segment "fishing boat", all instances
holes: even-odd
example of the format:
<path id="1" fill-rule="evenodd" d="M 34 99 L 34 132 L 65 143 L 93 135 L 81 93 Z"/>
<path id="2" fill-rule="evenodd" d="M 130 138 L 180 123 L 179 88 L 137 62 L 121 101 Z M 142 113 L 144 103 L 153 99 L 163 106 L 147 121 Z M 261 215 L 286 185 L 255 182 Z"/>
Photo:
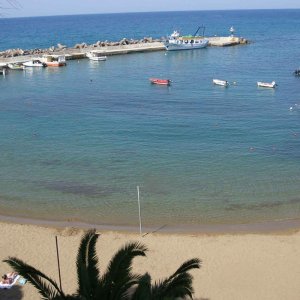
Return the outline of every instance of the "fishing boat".
<path id="1" fill-rule="evenodd" d="M 167 85 L 167 86 L 171 84 L 171 80 L 167 79 L 151 78 L 149 79 L 152 84 L 163 85 Z"/>
<path id="2" fill-rule="evenodd" d="M 44 55 L 42 59 L 42 62 L 46 64 L 49 67 L 57 67 L 66 66 L 66 60 L 65 55 Z"/>
<path id="3" fill-rule="evenodd" d="M 90 60 L 95 61 L 106 61 L 107 57 L 105 56 L 103 56 L 102 52 L 100 52 L 96 50 L 93 50 L 89 52 L 86 55 Z"/>
<path id="4" fill-rule="evenodd" d="M 229 82 L 225 80 L 213 79 L 213 84 L 221 86 L 227 87 L 229 86 Z"/>
<path id="5" fill-rule="evenodd" d="M 34 60 L 28 61 L 23 63 L 24 66 L 27 67 L 47 67 L 47 64 L 41 61 L 42 60 L 35 59 Z"/>
<path id="6" fill-rule="evenodd" d="M 9 63 L 8 66 L 9 69 L 16 70 L 24 70 L 25 68 L 25 66 L 21 63 Z"/>
<path id="7" fill-rule="evenodd" d="M 197 35 L 197 34 L 200 29 L 201 28 L 205 28 L 206 27 L 200 26 L 194 35 L 182 36 L 181 36 L 179 32 L 175 30 L 168 38 L 164 43 L 166 50 L 170 51 L 179 50 L 186 50 L 199 49 L 204 48 L 208 46 L 209 40 L 205 38 L 202 36 Z M 204 29 L 203 31 L 203 36 L 204 34 Z"/>
<path id="8" fill-rule="evenodd" d="M 275 88 L 277 85 L 275 81 L 270 82 L 272 83 L 262 82 L 257 82 L 257 86 L 260 87 L 271 88 Z"/>

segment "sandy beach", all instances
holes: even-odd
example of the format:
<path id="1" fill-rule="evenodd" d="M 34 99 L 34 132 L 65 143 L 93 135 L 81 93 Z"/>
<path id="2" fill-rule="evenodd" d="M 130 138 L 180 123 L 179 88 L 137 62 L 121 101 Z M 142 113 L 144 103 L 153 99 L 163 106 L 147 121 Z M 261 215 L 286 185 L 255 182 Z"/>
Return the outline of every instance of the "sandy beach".
<path id="1" fill-rule="evenodd" d="M 108 231 L 102 232 L 97 247 L 102 270 L 107 264 L 113 253 L 128 241 L 142 241 L 149 249 L 147 258 L 139 258 L 134 261 L 134 271 L 142 273 L 149 270 L 154 279 L 163 278 L 176 270 L 183 261 L 195 257 L 202 259 L 202 269 L 193 271 L 195 292 L 195 299 L 273 299 L 299 299 L 300 289 L 300 233 L 297 229 L 283 232 L 230 234 L 200 234 L 150 233 L 142 237 L 134 233 L 114 232 Z M 11 271 L 8 265 L 1 261 L 9 256 L 15 256 L 38 268 L 49 276 L 58 281 L 55 241 L 55 236 L 58 236 L 63 290 L 70 293 L 76 289 L 76 281 L 75 258 L 83 230 L 70 227 L 62 229 L 23 224 L 0 223 L 1 232 L 0 249 L 0 269 L 2 274 Z M 40 299 L 37 291 L 27 282 L 24 286 L 16 284 L 11 290 L 0 290 L 0 299 L 26 299 L 35 300 Z"/>

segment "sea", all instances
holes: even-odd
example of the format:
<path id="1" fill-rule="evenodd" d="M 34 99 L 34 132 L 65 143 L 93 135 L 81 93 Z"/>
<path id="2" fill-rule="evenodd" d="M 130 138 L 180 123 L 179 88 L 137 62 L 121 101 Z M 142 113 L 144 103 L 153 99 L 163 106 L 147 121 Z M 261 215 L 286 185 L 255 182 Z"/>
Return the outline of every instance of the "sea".
<path id="1" fill-rule="evenodd" d="M 18 18 L 0 18 L 0 51 L 11 48 L 33 49 L 50 47 L 59 43 L 70 46 L 83 42 L 90 44 L 99 41 L 118 41 L 123 38 L 140 39 L 145 37 L 162 38 L 178 29 L 183 34 L 194 34 L 199 26 L 205 26 L 205 36 L 228 36 L 230 27 L 234 27 L 237 35 L 249 40 L 250 44 L 231 47 L 212 47 L 197 50 L 168 52 L 164 51 L 111 56 L 104 62 L 93 62 L 86 59 L 70 61 L 63 68 L 28 69 L 23 72 L 12 71 L 0 80 L 0 215 L 7 217 L 139 228 L 138 186 L 142 226 L 178 228 L 182 226 L 248 224 L 299 219 L 300 213 L 300 78 L 293 76 L 293 71 L 300 66 L 300 10 L 237 10 L 232 11 L 199 11 L 111 14 Z M 149 77 L 167 78 L 172 80 L 171 87 L 150 85 Z M 257 81 L 274 81 L 278 84 L 276 89 L 257 88 Z M 213 78 L 227 80 L 231 84 L 228 88 L 212 85 Z"/>

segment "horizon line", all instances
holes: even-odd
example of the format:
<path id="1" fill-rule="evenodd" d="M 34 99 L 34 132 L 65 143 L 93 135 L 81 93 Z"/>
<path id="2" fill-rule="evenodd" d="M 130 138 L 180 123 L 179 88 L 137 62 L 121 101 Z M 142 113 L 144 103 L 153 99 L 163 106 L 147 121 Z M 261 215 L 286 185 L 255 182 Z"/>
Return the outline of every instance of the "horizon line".
<path id="1" fill-rule="evenodd" d="M 52 15 L 48 15 L 26 16 L 20 16 L 10 17 L 0 16 L 0 19 L 6 19 L 27 18 L 31 18 L 50 17 L 55 17 L 74 16 L 95 15 L 100 15 L 121 14 L 128 14 L 149 13 L 165 13 L 186 12 L 211 12 L 218 11 L 222 12 L 235 11 L 262 11 L 283 10 L 300 10 L 300 8 L 252 8 L 232 9 L 228 9 L 224 8 L 226 9 L 214 9 L 192 10 L 183 10 L 161 11 L 142 11 L 120 12 L 107 12 L 76 14 L 70 14 Z"/>

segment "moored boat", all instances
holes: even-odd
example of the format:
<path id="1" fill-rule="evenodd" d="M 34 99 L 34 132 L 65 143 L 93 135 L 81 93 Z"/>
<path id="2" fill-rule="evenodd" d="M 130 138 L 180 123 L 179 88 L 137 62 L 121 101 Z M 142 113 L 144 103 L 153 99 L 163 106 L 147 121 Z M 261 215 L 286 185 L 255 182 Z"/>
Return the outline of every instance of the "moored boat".
<path id="1" fill-rule="evenodd" d="M 28 61 L 23 63 L 24 66 L 27 67 L 47 67 L 47 64 L 37 59 L 33 59 L 35 60 Z"/>
<path id="2" fill-rule="evenodd" d="M 227 87 L 229 86 L 229 82 L 225 80 L 213 79 L 213 84 L 222 86 Z"/>
<path id="3" fill-rule="evenodd" d="M 44 55 L 42 59 L 42 63 L 43 61 L 47 66 L 52 67 L 57 67 L 66 66 L 66 60 L 65 55 Z"/>
<path id="4" fill-rule="evenodd" d="M 16 70 L 24 70 L 25 68 L 25 66 L 21 63 L 9 63 L 8 66 L 9 69 Z"/>
<path id="5" fill-rule="evenodd" d="M 188 50 L 204 48 L 208 46 L 209 40 L 205 38 L 202 36 L 198 36 L 196 35 L 200 28 L 201 28 L 200 26 L 194 35 L 185 36 L 181 36 L 179 32 L 178 31 L 174 31 L 171 35 L 164 43 L 166 50 L 170 51 L 175 50 Z"/>
<path id="6" fill-rule="evenodd" d="M 167 79 L 151 78 L 149 78 L 149 79 L 152 84 L 163 85 L 169 85 L 171 84 L 171 80 Z"/>
<path id="7" fill-rule="evenodd" d="M 262 82 L 257 82 L 257 86 L 260 87 L 271 88 L 275 88 L 277 85 L 275 81 L 270 82 L 272 83 Z"/>
<path id="8" fill-rule="evenodd" d="M 102 52 L 100 52 L 96 50 L 93 50 L 89 52 L 85 55 L 91 60 L 96 61 L 106 61 L 107 57 L 105 56 L 103 56 Z"/>

